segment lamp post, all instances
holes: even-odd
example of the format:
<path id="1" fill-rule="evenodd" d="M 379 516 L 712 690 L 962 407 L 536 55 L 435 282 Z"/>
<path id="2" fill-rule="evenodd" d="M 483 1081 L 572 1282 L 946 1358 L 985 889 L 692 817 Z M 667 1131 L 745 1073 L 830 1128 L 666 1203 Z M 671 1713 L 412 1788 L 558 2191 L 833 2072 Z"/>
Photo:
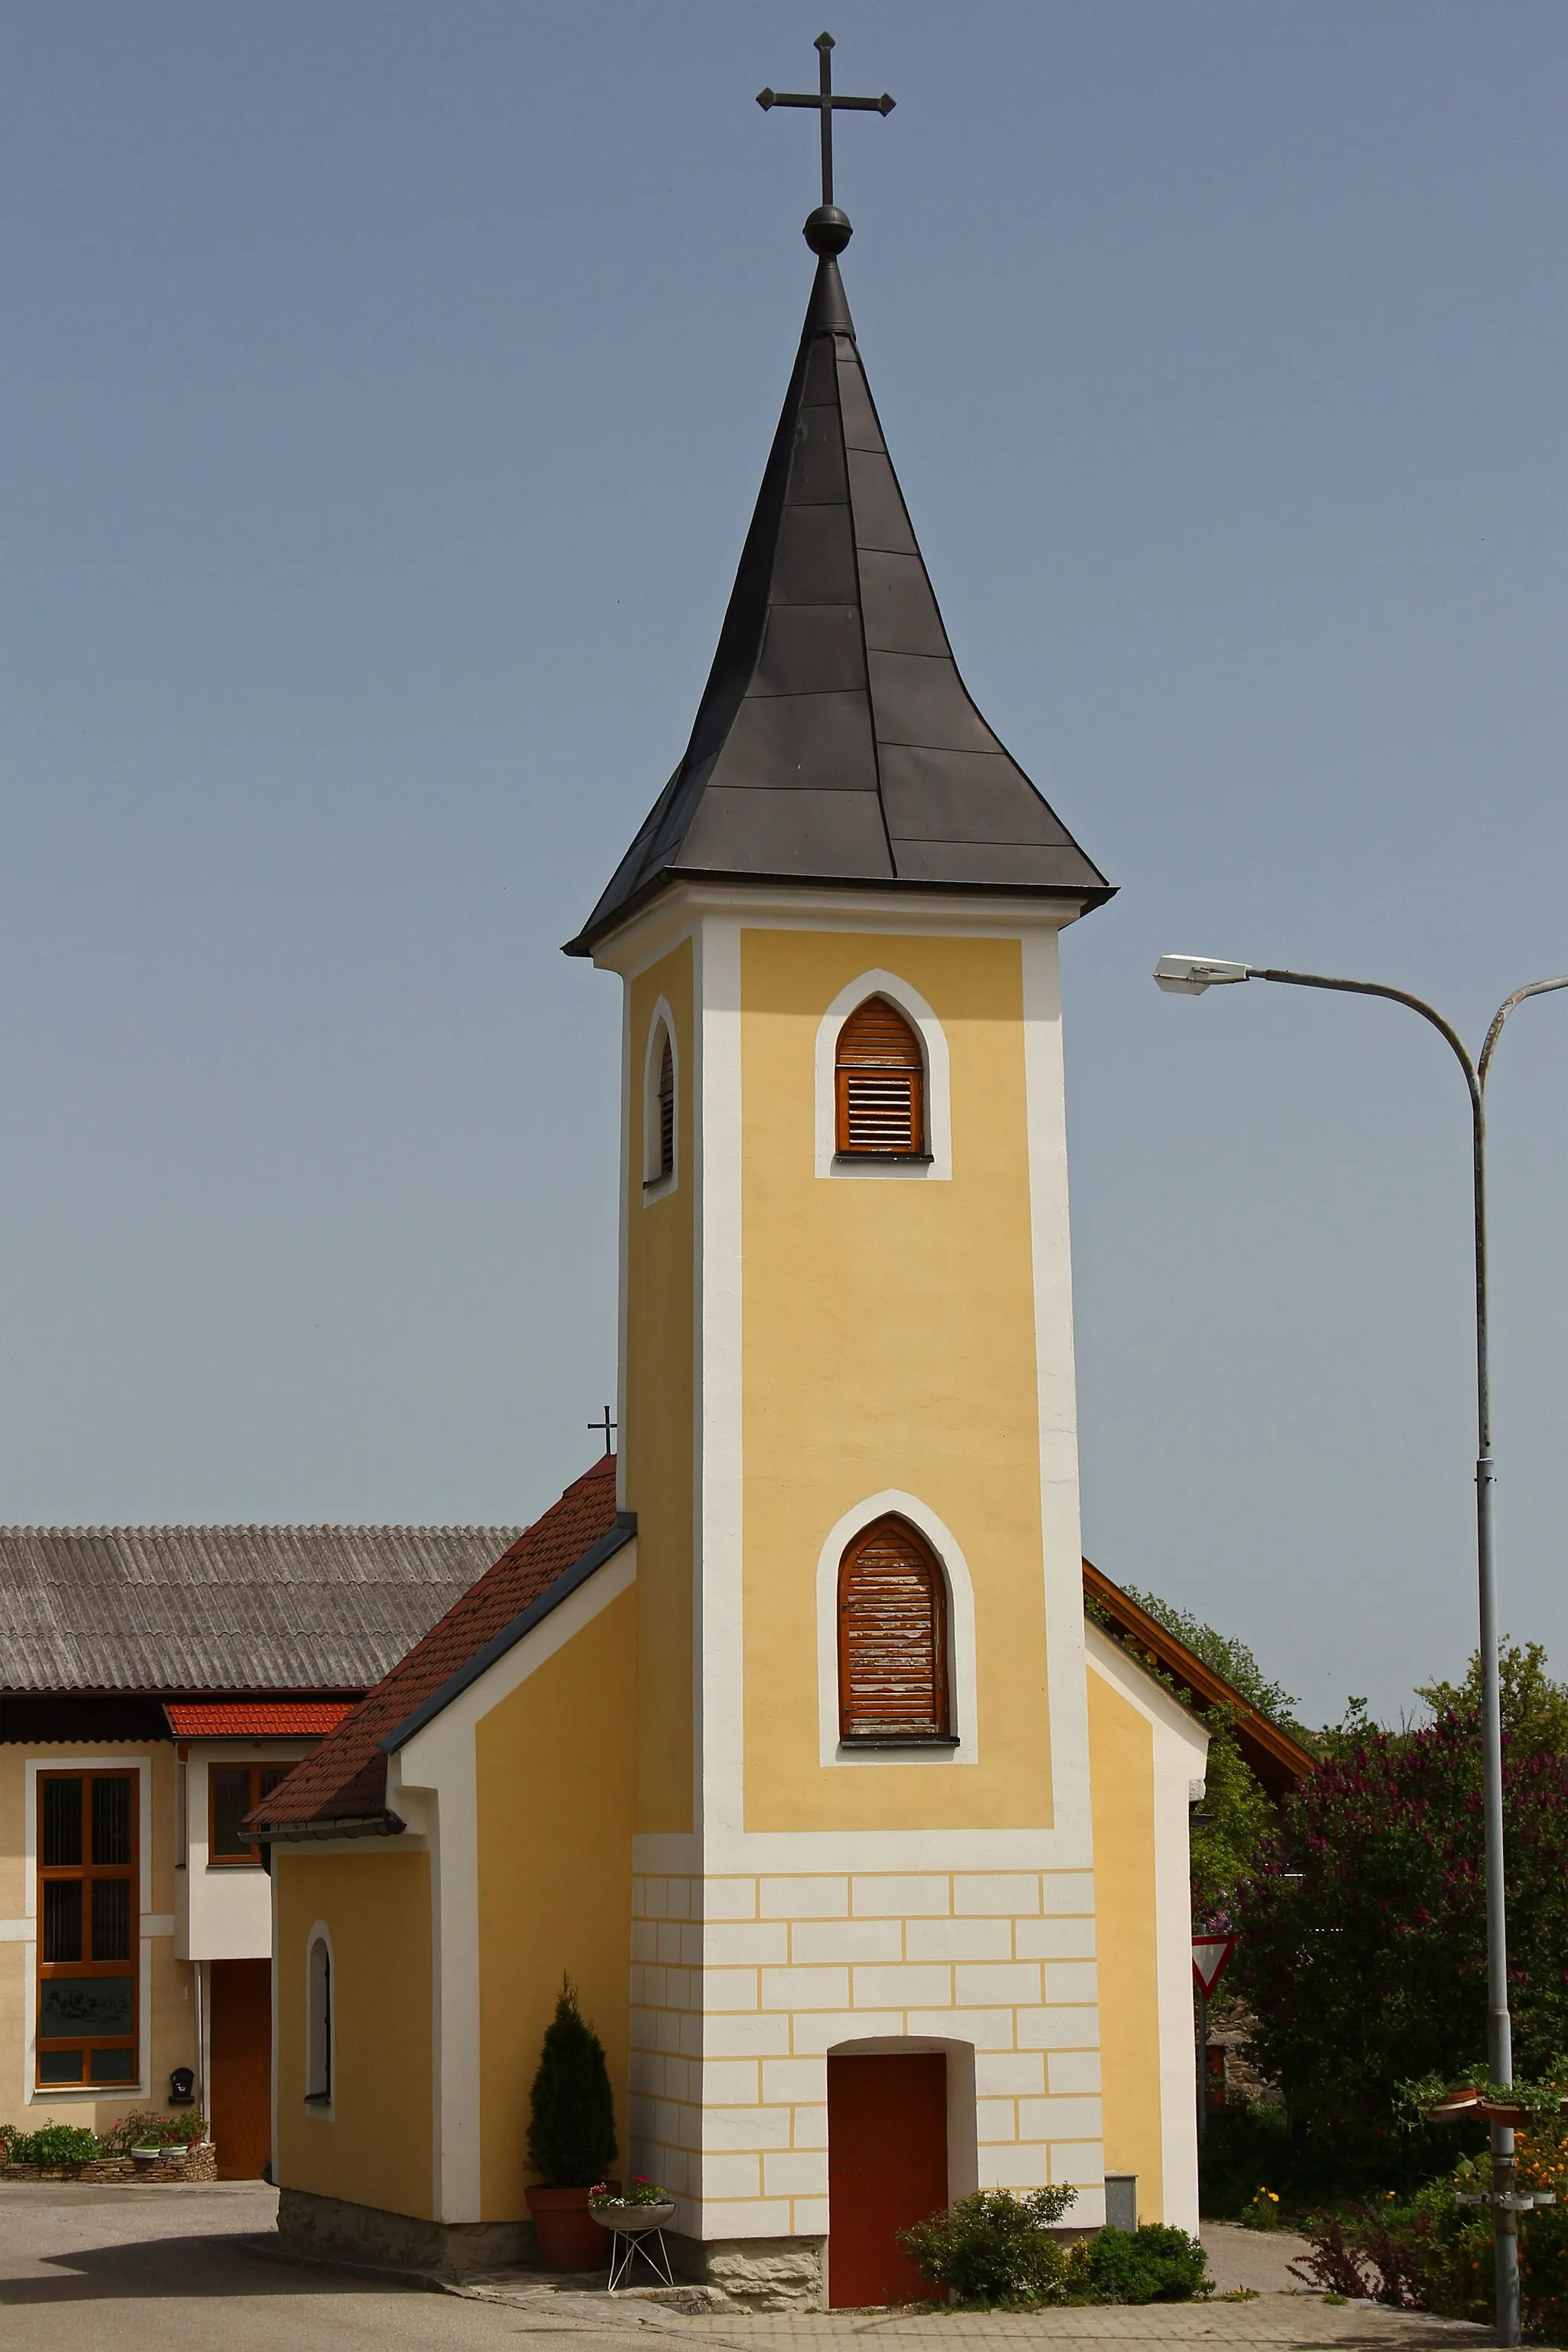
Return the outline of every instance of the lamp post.
<path id="1" fill-rule="evenodd" d="M 1209 988 L 1257 980 L 1384 998 L 1415 1012 L 1444 1036 L 1464 1073 L 1471 1108 L 1474 1223 L 1478 1446 L 1476 1471 L 1479 1648 L 1481 1667 L 1486 1916 L 1489 1992 L 1489 2058 L 1492 2083 L 1505 2084 L 1512 2078 L 1511 2032 L 1508 1996 L 1500 1713 L 1496 1602 L 1493 1495 L 1495 1466 L 1491 1443 L 1485 1166 L 1485 1087 L 1493 1055 L 1507 1017 L 1524 999 L 1568 987 L 1568 974 L 1522 986 L 1503 1002 L 1488 1029 L 1479 1061 L 1474 1063 L 1458 1034 L 1433 1007 L 1409 992 L 1381 984 L 1188 956 L 1162 955 L 1153 974 L 1163 991 L 1196 995 Z M 1520 2306 L 1513 2129 L 1494 2122 L 1490 2126 L 1492 2198 L 1498 2341 L 1508 2347 L 1520 2342 Z"/>

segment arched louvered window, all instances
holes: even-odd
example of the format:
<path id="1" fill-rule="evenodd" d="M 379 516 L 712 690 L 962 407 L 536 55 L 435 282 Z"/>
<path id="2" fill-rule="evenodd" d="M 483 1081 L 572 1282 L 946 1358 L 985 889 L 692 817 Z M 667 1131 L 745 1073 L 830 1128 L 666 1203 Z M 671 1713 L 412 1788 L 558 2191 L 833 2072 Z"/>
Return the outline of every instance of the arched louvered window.
<path id="1" fill-rule="evenodd" d="M 675 1176 L 677 1129 L 676 1113 L 677 1071 L 672 1030 L 666 1006 L 660 1003 L 650 1024 L 645 1065 L 644 1093 L 644 1189 L 646 1192 L 668 1187 Z"/>
<path id="2" fill-rule="evenodd" d="M 946 1580 L 940 1564 L 913 1528 L 904 1520 L 889 1516 L 875 1522 L 849 1544 L 841 1561 L 838 1581 L 838 1663 L 840 1738 L 847 1743 L 948 1739 L 952 1731 L 948 1687 L 948 1619 Z"/>
<path id="3" fill-rule="evenodd" d="M 836 1056 L 837 1151 L 846 1156 L 923 1157 L 925 1153 L 924 1062 L 920 1041 L 904 1015 L 885 997 L 875 995 L 863 1002 L 843 1024 L 838 1035 Z"/>
<path id="4" fill-rule="evenodd" d="M 673 1174 L 675 1140 L 675 1076 L 672 1041 L 667 1029 L 663 1036 L 657 1091 L 658 1124 L 658 1181 Z"/>

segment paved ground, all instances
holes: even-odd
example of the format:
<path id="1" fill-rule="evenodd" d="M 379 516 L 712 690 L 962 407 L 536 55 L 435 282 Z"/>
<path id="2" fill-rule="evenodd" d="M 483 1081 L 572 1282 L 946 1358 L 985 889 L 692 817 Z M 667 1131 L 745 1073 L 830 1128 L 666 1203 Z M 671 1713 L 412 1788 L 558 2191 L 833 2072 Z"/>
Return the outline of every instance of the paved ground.
<path id="1" fill-rule="evenodd" d="M 35 2352 L 509 2352 L 520 2337 L 541 2339 L 541 2352 L 632 2352 L 631 2338 L 694 2336 L 720 2352 L 782 2352 L 783 2342 L 866 2341 L 856 2352 L 942 2352 L 942 2347 L 1026 2342 L 1057 2351 L 1101 2343 L 1136 2352 L 1201 2343 L 1211 2352 L 1461 2352 L 1488 2341 L 1482 2330 L 1290 2293 L 1284 2267 L 1295 2241 L 1228 2230 L 1205 2233 L 1216 2278 L 1258 2288 L 1250 2300 L 1131 2309 L 1088 2309 L 1036 2315 L 849 2314 L 693 2316 L 517 2275 L 498 2291 L 432 2294 L 359 2273 L 279 2260 L 270 2250 L 276 2197 L 258 2183 L 148 2189 L 17 2183 L 0 2189 L 0 2340 Z"/>

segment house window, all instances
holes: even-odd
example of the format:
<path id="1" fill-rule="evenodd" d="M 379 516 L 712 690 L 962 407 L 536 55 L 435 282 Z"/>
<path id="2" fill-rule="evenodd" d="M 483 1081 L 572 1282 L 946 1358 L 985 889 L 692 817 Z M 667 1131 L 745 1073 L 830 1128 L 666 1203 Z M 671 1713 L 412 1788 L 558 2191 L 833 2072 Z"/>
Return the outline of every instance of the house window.
<path id="1" fill-rule="evenodd" d="M 841 1157 L 926 1158 L 924 1061 L 919 1038 L 902 1013 L 885 997 L 873 994 L 850 1015 L 838 1033 L 836 1055 L 836 1110 L 837 1150 Z"/>
<path id="2" fill-rule="evenodd" d="M 644 1192 L 668 1187 L 675 1177 L 677 1132 L 676 1115 L 677 1070 L 672 1030 L 667 1013 L 662 1007 L 656 1014 L 650 1032 L 645 1068 L 644 1129 Z"/>
<path id="3" fill-rule="evenodd" d="M 129 2084 L 138 2080 L 137 1775 L 108 1771 L 38 1774 L 37 2084 L 42 2086 Z"/>
<path id="4" fill-rule="evenodd" d="M 838 1577 L 838 1669 L 840 1739 L 845 1744 L 901 1745 L 931 1742 L 952 1745 L 948 1665 L 948 1617 L 946 1579 L 939 1562 L 917 1532 L 903 1519 L 888 1516 L 858 1535 L 844 1552 Z"/>
<path id="5" fill-rule="evenodd" d="M 212 1765 L 208 1771 L 209 1804 L 208 1860 L 213 1865 L 259 1865 L 262 1859 L 260 1849 L 243 1827 L 247 1815 L 286 1778 L 292 1766 L 263 1764 Z"/>
<path id="6" fill-rule="evenodd" d="M 330 2106 L 332 2097 L 332 1975 L 331 1948 L 324 1930 L 319 1928 L 312 1936 L 308 1950 L 307 1973 L 306 2103 L 317 2106 Z"/>

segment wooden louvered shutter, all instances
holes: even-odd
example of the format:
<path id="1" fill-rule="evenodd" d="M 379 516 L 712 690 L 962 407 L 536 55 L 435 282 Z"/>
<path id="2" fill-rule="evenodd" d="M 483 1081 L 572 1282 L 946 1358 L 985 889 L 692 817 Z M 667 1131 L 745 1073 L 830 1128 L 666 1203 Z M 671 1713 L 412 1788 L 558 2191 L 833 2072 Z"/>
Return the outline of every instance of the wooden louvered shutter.
<path id="1" fill-rule="evenodd" d="M 920 1156 L 924 1150 L 923 1060 L 920 1042 L 905 1018 L 887 999 L 876 995 L 865 1001 L 845 1023 L 839 1034 L 837 1053 L 837 1150 L 843 1155 Z"/>
<path id="2" fill-rule="evenodd" d="M 841 1738 L 848 1740 L 943 1738 L 949 1734 L 945 1580 L 939 1565 L 911 1528 L 891 1517 L 877 1522 L 853 1541 L 841 1562 L 838 1589 L 838 1652 Z"/>
<path id="3" fill-rule="evenodd" d="M 659 1148 L 658 1175 L 661 1180 L 672 1174 L 674 1166 L 675 1126 L 675 1083 L 672 1043 L 667 1030 L 664 1035 L 658 1093 Z"/>

